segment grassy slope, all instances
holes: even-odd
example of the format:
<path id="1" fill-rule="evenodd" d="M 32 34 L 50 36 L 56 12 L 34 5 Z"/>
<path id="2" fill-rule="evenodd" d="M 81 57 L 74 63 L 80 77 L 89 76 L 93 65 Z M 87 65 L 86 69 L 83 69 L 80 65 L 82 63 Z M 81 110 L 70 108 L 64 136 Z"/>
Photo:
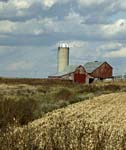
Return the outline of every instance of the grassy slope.
<path id="1" fill-rule="evenodd" d="M 31 129 L 33 136 L 34 134 L 33 144 L 35 139 L 36 142 L 39 150 L 41 148 L 44 149 L 56 149 L 60 150 L 68 149 L 66 150 L 74 149 L 74 150 L 78 149 L 78 150 L 82 149 L 91 150 L 95 149 L 99 150 L 104 149 L 108 150 L 119 149 L 126 149 L 126 142 L 125 144 L 126 136 L 126 110 L 125 112 L 126 104 L 126 93 L 117 93 L 115 94 L 103 95 L 99 97 L 95 97 L 94 99 L 83 102 L 69 106 L 67 108 L 55 111 L 54 112 L 47 115 L 42 119 L 35 121 L 29 125 L 30 130 Z"/>
<path id="2" fill-rule="evenodd" d="M 59 108 L 65 107 L 70 104 L 85 100 L 93 97 L 97 95 L 105 94 L 109 93 L 122 91 L 126 91 L 126 82 L 101 83 L 97 84 L 87 85 L 79 85 L 64 81 L 58 81 L 52 82 L 47 80 L 41 80 L 41 84 L 37 84 L 38 80 L 33 80 L 34 85 L 31 84 L 32 79 L 27 80 L 19 79 L 17 81 L 9 79 L 5 79 L 1 81 L 8 82 L 5 84 L 0 84 L 0 111 L 1 109 L 0 118 L 0 128 L 5 127 L 9 123 L 13 123 L 14 118 L 15 119 L 19 122 L 18 123 L 22 125 L 39 118 L 43 116 L 46 113 Z M 22 80 L 26 82 L 28 84 L 21 84 Z M 11 84 L 14 82 L 16 84 Z"/>
<path id="3" fill-rule="evenodd" d="M 126 150 L 126 144 L 125 142 L 126 138 L 126 110 L 125 112 L 126 104 L 126 92 L 118 93 L 103 95 L 98 97 L 94 97 L 94 98 L 87 101 L 76 103 L 78 104 L 69 105 L 68 107 L 56 110 L 51 113 L 46 114 L 43 118 L 37 120 L 22 128 L 17 128 L 11 129 L 7 132 L 6 139 L 0 139 L 0 141 L 5 149 L 7 149 L 11 146 L 13 150 L 16 150 L 16 148 L 30 150 L 28 149 L 47 150 L 104 150 Z"/>

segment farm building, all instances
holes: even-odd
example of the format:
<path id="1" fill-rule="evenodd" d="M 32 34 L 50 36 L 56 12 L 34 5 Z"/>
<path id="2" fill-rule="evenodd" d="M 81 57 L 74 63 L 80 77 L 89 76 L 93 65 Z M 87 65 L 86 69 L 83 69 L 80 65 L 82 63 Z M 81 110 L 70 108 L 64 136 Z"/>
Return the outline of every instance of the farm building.
<path id="1" fill-rule="evenodd" d="M 85 68 L 81 65 L 77 66 L 78 65 L 70 65 L 66 67 L 65 70 L 54 75 L 50 76 L 49 77 L 49 78 L 56 79 L 61 79 L 72 80 L 73 82 L 80 83 L 84 83 L 89 82 L 88 79 L 91 78 L 93 78 L 89 76 L 86 72 Z"/>
<path id="2" fill-rule="evenodd" d="M 51 79 L 61 79 L 70 80 L 74 82 L 81 83 L 89 83 L 93 82 L 94 78 L 102 79 L 111 78 L 112 76 L 112 72 L 113 68 L 106 62 L 101 62 L 97 61 L 91 62 L 86 63 L 83 67 L 83 65 L 69 65 L 69 49 L 68 44 L 62 43 L 58 48 L 58 60 L 57 69 L 57 73 L 51 76 L 48 77 Z"/>
<path id="3" fill-rule="evenodd" d="M 101 79 L 112 78 L 112 73 L 113 69 L 111 65 L 106 62 L 103 62 L 95 61 L 93 62 L 89 62 L 84 65 L 84 69 L 85 68 L 87 73 L 93 77 L 96 78 Z"/>

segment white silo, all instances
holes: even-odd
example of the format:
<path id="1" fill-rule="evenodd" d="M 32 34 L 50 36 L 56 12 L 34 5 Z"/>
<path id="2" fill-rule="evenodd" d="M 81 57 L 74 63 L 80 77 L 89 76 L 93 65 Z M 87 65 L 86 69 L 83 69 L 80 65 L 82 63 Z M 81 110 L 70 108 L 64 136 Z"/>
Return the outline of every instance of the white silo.
<path id="1" fill-rule="evenodd" d="M 60 44 L 60 46 L 58 48 L 58 72 L 61 72 L 65 70 L 63 69 L 67 68 L 65 67 L 69 65 L 69 48 L 68 44 L 64 43 Z"/>

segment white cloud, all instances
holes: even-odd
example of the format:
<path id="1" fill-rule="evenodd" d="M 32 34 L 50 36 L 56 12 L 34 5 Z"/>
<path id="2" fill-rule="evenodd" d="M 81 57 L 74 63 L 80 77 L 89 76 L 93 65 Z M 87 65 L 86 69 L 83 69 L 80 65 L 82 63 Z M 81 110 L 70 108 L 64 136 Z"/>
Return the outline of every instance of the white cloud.
<path id="1" fill-rule="evenodd" d="M 120 19 L 118 20 L 112 24 L 105 25 L 102 27 L 103 31 L 104 34 L 109 37 L 110 35 L 110 37 L 118 34 L 125 33 L 126 33 L 126 20 L 124 19 Z"/>
<path id="2" fill-rule="evenodd" d="M 8 32 L 12 32 L 14 25 L 14 23 L 6 20 L 7 21 L 0 21 L 0 32 L 4 33 Z"/>
<path id="3" fill-rule="evenodd" d="M 48 8 L 52 7 L 54 4 L 59 3 L 66 3 L 70 0 L 65 0 L 61 1 L 57 0 L 10 0 L 6 3 L 2 3 L 4 2 L 0 3 L 0 10 L 3 11 L 5 10 L 3 9 L 12 8 L 16 8 L 17 10 L 21 9 L 25 9 L 29 8 L 32 4 L 36 2 L 40 2 L 45 8 L 47 7 Z"/>
<path id="4" fill-rule="evenodd" d="M 85 20 L 82 19 L 85 19 L 81 16 L 80 15 L 80 14 L 76 12 L 75 13 L 72 9 L 72 11 L 70 11 L 68 15 L 65 17 L 65 21 L 71 21 L 69 22 L 77 21 L 77 23 L 80 23 Z"/>
<path id="5" fill-rule="evenodd" d="M 68 45 L 72 48 L 82 48 L 83 46 L 83 48 L 88 46 L 89 43 L 84 41 L 78 41 L 80 40 L 76 41 L 78 40 L 74 41 L 70 41 L 70 43 L 68 40 Z"/>
<path id="6" fill-rule="evenodd" d="M 126 57 L 126 48 L 123 48 L 117 51 L 112 51 L 104 54 L 104 57 L 113 58 Z"/>
<path id="7" fill-rule="evenodd" d="M 53 46 L 45 48 L 42 45 L 36 54 L 38 43 L 46 45 L 54 44 L 60 39 L 66 40 L 70 47 L 71 63 L 83 63 L 87 61 L 93 61 L 99 59 L 114 60 L 110 58 L 126 57 L 126 44 L 123 44 L 126 37 L 126 19 L 120 19 L 126 17 L 120 16 L 122 11 L 126 11 L 126 2 L 123 0 L 62 0 L 64 1 L 56 0 L 10 0 L 6 3 L 0 3 L 0 19 L 3 19 L 7 21 L 0 21 L 0 37 L 0 41 L 1 45 L 17 44 L 19 47 L 11 47 L 10 49 L 15 49 L 15 52 L 11 53 L 9 49 L 7 53 L 8 48 L 0 47 L 0 52 L 1 58 L 4 54 L 7 60 L 5 64 L 9 64 L 7 68 L 10 72 L 13 71 L 26 69 L 26 73 L 29 68 L 35 69 L 39 66 L 46 71 L 50 71 L 49 66 L 51 69 L 53 65 L 56 61 L 56 58 L 53 60 L 56 55 L 56 47 Z M 20 47 L 20 43 L 21 39 L 23 44 L 34 45 L 29 48 L 25 47 Z M 26 34 L 30 34 L 29 39 L 26 39 Z M 13 36 L 12 37 L 2 33 L 8 33 Z M 23 54 L 18 54 L 25 49 L 26 49 Z M 63 5 L 61 4 L 69 2 L 68 5 Z M 33 64 L 36 64 L 37 67 L 34 68 Z M 60 3 L 60 5 L 55 5 L 56 3 Z M 44 38 L 46 42 L 44 44 L 43 40 Z M 8 36 L 7 38 L 2 36 Z M 113 15 L 116 16 L 114 19 Z M 58 16 L 62 16 L 61 18 Z M 33 61 L 33 63 L 29 63 Z M 27 51 L 29 49 L 29 52 Z"/>
<path id="8" fill-rule="evenodd" d="M 98 5 L 103 3 L 107 0 L 78 0 L 78 1 L 80 4 L 88 6 L 96 4 Z"/>
<path id="9" fill-rule="evenodd" d="M 107 42 L 103 44 L 98 46 L 97 49 L 97 51 L 102 51 L 100 52 L 109 51 L 113 51 L 113 48 L 115 50 L 120 49 L 125 46 L 126 46 L 126 45 L 118 42 Z"/>
<path id="10" fill-rule="evenodd" d="M 11 17 L 21 16 L 25 15 L 25 11 L 35 2 L 40 1 L 38 0 L 9 0 L 8 2 L 4 3 L 2 3 L 4 2 L 0 3 L 0 17 L 1 17 L 5 18 L 4 17 L 8 19 Z M 27 12 L 30 13 L 32 12 Z"/>
<path id="11" fill-rule="evenodd" d="M 55 21 L 54 22 L 53 18 L 46 18 L 42 19 L 32 19 L 25 22 L 15 22 L 13 28 L 13 33 L 24 34 L 28 34 L 39 35 L 44 33 L 48 33 L 53 31 L 57 31 L 58 28 L 56 28 L 56 24 L 57 25 Z"/>
<path id="12" fill-rule="evenodd" d="M 10 0 L 6 3 L 0 3 L 0 12 L 3 13 L 7 13 L 4 11 L 8 11 L 8 9 L 11 10 L 9 9 L 14 9 L 14 8 L 18 10 L 19 9 L 25 9 L 29 7 L 30 5 L 29 1 L 27 0 Z"/>
<path id="13" fill-rule="evenodd" d="M 115 0 L 117 1 L 113 0 L 77 0 L 77 2 L 81 5 L 79 6 L 88 7 L 93 7 L 91 8 L 98 6 L 106 7 L 106 10 L 103 10 L 103 12 L 108 11 L 108 10 L 113 12 L 115 10 L 120 10 L 118 11 L 125 9 L 126 7 L 126 2 L 123 0 Z"/>
<path id="14" fill-rule="evenodd" d="M 66 3 L 70 0 L 65 0 L 61 1 L 57 0 L 41 0 L 42 5 L 43 5 L 48 8 L 52 7 L 54 4 L 59 3 L 64 4 L 62 3 Z"/>
<path id="15" fill-rule="evenodd" d="M 46 7 L 50 7 L 54 5 L 58 0 L 42 0 L 42 2 Z"/>
<path id="16" fill-rule="evenodd" d="M 27 0 L 12 0 L 11 3 L 18 9 L 24 9 L 29 8 L 30 4 Z"/>

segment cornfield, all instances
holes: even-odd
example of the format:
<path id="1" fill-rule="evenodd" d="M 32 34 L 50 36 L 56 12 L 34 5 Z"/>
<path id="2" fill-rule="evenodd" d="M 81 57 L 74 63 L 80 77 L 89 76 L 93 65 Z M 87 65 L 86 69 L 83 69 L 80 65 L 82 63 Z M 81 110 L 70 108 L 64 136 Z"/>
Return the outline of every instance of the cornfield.
<path id="1" fill-rule="evenodd" d="M 11 134 L 7 133 L 8 138 L 8 142 L 13 148 L 14 149 L 18 149 L 22 150 L 26 149 L 41 150 L 126 150 L 126 92 L 117 93 L 99 96 L 89 100 L 68 106 L 68 107 L 53 111 L 52 113 L 47 113 L 44 117 L 33 122 L 28 124 L 29 125 L 22 128 L 15 128 Z M 4 142 L 5 140 L 1 138 L 1 143 L 5 143 L 2 145 L 8 145 Z M 14 142 L 9 143 L 9 137 Z M 5 148 L 8 149 L 9 146 Z"/>

